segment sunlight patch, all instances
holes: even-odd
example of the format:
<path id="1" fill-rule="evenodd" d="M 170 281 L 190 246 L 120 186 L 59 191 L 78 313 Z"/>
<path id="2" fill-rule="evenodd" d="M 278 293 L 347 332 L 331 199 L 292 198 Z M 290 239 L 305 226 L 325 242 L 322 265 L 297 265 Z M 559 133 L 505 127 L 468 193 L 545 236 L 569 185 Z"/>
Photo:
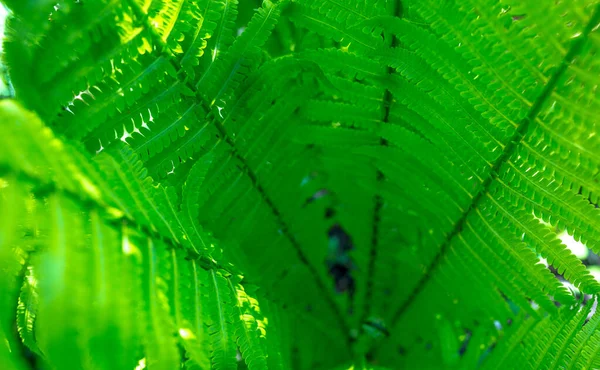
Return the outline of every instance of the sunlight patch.
<path id="1" fill-rule="evenodd" d="M 113 216 L 111 217 L 115 218 L 122 218 L 124 215 L 123 211 L 113 207 L 108 207 L 107 209 L 106 207 L 107 215 Z"/>
<path id="2" fill-rule="evenodd" d="M 590 266 L 588 269 L 589 273 L 596 279 L 596 281 L 600 282 L 600 266 Z"/>
<path id="3" fill-rule="evenodd" d="M 195 337 L 194 333 L 190 330 L 186 328 L 180 328 L 179 330 L 179 334 L 181 337 L 182 338 L 187 340 L 188 339 L 195 339 Z"/>
<path id="4" fill-rule="evenodd" d="M 545 221 L 541 218 L 536 216 L 534 212 L 531 212 L 531 213 L 535 219 L 536 219 L 542 224 L 545 226 L 549 227 L 553 226 L 551 224 Z"/>
<path id="5" fill-rule="evenodd" d="M 88 178 L 84 176 L 79 173 L 75 173 L 74 176 L 79 182 L 88 195 L 95 199 L 99 199 L 101 195 L 100 191 L 98 189 Z"/>
<path id="6" fill-rule="evenodd" d="M 27 283 L 34 288 L 38 286 L 37 285 L 38 281 L 34 275 L 33 268 L 33 266 L 28 266 L 27 269 L 26 280 L 27 278 Z"/>
<path id="7" fill-rule="evenodd" d="M 170 175 L 174 174 L 175 170 L 175 166 L 173 161 L 171 159 L 172 169 L 166 173 L 168 174 L 166 175 Z"/>
<path id="8" fill-rule="evenodd" d="M 132 137 L 128 131 L 127 131 L 125 127 L 122 128 L 124 128 L 124 132 L 121 138 L 120 139 L 122 142 L 127 143 L 127 141 L 126 140 L 131 137 Z"/>
<path id="9" fill-rule="evenodd" d="M 100 147 L 99 148 L 96 152 L 96 154 L 98 154 L 104 150 L 105 149 L 102 144 L 101 140 L 100 139 L 98 140 L 99 142 Z"/>
<path id="10" fill-rule="evenodd" d="M 146 358 L 143 358 L 139 360 L 138 365 L 133 369 L 136 370 L 142 370 L 146 368 Z"/>
<path id="11" fill-rule="evenodd" d="M 560 281 L 560 283 L 575 297 L 579 296 L 581 293 L 579 289 L 567 280 Z"/>
<path id="12" fill-rule="evenodd" d="M 558 237 L 565 246 L 576 256 L 580 259 L 586 259 L 589 255 L 589 251 L 586 245 L 574 239 L 574 237 L 568 234 L 567 231 L 565 231 L 558 235 Z"/>
<path id="13" fill-rule="evenodd" d="M 129 241 L 129 239 L 127 235 L 125 234 L 123 238 L 122 247 L 123 252 L 128 255 L 132 254 L 132 247 Z"/>
<path id="14" fill-rule="evenodd" d="M 127 231 L 125 227 L 124 228 L 123 232 L 122 245 L 122 250 L 125 255 L 132 255 L 141 256 L 141 254 L 139 250 L 129 239 Z"/>

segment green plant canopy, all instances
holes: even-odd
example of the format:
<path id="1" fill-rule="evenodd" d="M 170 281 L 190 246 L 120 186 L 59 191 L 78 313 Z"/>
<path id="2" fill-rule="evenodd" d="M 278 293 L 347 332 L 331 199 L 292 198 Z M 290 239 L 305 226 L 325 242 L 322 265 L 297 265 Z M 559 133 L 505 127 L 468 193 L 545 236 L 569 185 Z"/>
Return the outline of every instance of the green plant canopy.
<path id="1" fill-rule="evenodd" d="M 263 369 L 600 369 L 600 313 L 595 313 L 600 286 L 584 262 L 558 238 L 565 232 L 595 255 L 600 249 L 600 2 L 591 0 L 0 0 L 9 9 L 0 72 L 8 71 L 0 103 L 0 369 L 90 370 Z"/>

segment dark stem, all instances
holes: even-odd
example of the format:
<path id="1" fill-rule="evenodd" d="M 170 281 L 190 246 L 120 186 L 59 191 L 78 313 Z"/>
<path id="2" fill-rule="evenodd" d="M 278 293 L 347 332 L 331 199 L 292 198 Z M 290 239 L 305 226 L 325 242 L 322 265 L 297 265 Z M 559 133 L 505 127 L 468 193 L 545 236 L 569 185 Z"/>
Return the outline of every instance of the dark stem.
<path id="1" fill-rule="evenodd" d="M 369 317 L 371 313 L 371 302 L 373 294 L 373 284 L 375 268 L 378 255 L 379 237 L 379 226 L 381 219 L 381 212 L 384 202 L 380 194 L 376 194 L 373 200 L 374 206 L 371 238 L 371 242 L 367 272 L 367 279 L 365 297 L 363 307 L 361 320 L 359 322 L 361 325 L 367 323 Z M 389 120 L 390 112 L 394 99 L 393 95 L 389 89 L 385 89 L 382 103 L 383 113 L 381 121 L 381 125 L 389 124 Z M 401 17 L 402 11 L 402 7 L 400 1 L 396 1 L 393 5 L 392 14 L 396 17 Z M 377 183 L 380 184 L 385 180 L 385 176 L 381 171 L 377 169 L 375 174 Z M 394 48 L 398 46 L 399 41 L 395 34 L 391 37 L 390 47 Z M 388 76 L 396 73 L 395 69 L 391 67 L 387 67 L 386 72 Z M 381 136 L 380 141 L 380 146 L 388 146 L 387 141 Z"/>
<path id="2" fill-rule="evenodd" d="M 297 254 L 300 261 L 306 266 L 316 282 L 318 288 L 327 304 L 333 311 L 337 320 L 341 330 L 345 333 L 349 333 L 349 328 L 342 315 L 341 311 L 333 299 L 326 286 L 320 278 L 316 267 L 312 265 L 306 256 L 298 242 L 290 232 L 286 224 L 283 220 L 280 212 L 258 181 L 256 174 L 250 167 L 244 156 L 240 154 L 234 142 L 221 122 L 214 118 L 213 122 L 219 133 L 224 140 L 231 148 L 234 156 L 239 160 L 243 167 L 243 171 L 250 179 L 253 186 L 259 193 L 275 217 L 283 234 L 290 242 Z M 154 30 L 154 28 L 149 25 L 147 16 L 137 4 L 130 0 L 127 0 L 138 17 L 144 21 L 145 28 L 151 33 L 154 42 L 164 50 L 168 50 L 168 48 Z M 186 81 L 187 86 L 191 89 L 206 112 L 211 112 L 210 104 L 204 100 L 197 88 Z M 180 76 L 182 69 L 170 57 L 170 62 Z"/>

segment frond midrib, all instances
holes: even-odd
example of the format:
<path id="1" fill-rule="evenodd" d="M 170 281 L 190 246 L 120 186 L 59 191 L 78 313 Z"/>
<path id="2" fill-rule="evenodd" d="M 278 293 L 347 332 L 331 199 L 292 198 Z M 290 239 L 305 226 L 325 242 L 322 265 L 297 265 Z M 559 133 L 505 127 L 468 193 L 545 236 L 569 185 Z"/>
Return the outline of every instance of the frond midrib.
<path id="1" fill-rule="evenodd" d="M 469 206 L 456 223 L 453 229 L 447 236 L 430 264 L 427 266 L 425 274 L 421 277 L 404 302 L 395 312 L 390 325 L 394 326 L 412 304 L 420 293 L 431 279 L 434 272 L 441 263 L 449 248 L 452 241 L 462 230 L 471 211 L 478 208 L 483 197 L 488 191 L 494 180 L 498 178 L 498 172 L 501 166 L 506 163 L 524 138 L 531 124 L 537 117 L 547 100 L 572 61 L 576 58 L 592 30 L 600 20 L 600 4 L 595 9 L 593 14 L 587 24 L 581 37 L 574 41 L 567 53 L 532 106 L 529 112 L 519 125 L 507 144 L 502 153 L 494 163 L 488 176 L 480 187 Z"/>
<path id="2" fill-rule="evenodd" d="M 373 281 L 375 273 L 375 267 L 378 254 L 379 237 L 381 217 L 381 213 L 384 202 L 383 197 L 379 194 L 375 194 L 373 202 L 374 204 L 374 209 L 370 251 L 369 252 L 369 260 L 367 266 L 367 278 L 365 298 L 362 309 L 363 314 L 359 324 L 364 323 L 369 317 L 371 313 L 371 301 L 373 293 Z M 394 101 L 394 96 L 390 90 L 386 89 L 384 93 L 382 104 L 383 112 L 383 116 L 381 120 L 381 125 L 385 125 L 389 124 L 391 106 Z M 396 1 L 393 5 L 393 17 L 401 17 L 401 5 Z M 385 176 L 380 170 L 376 170 L 376 180 L 378 184 L 385 180 Z M 390 45 L 392 48 L 397 46 L 398 38 L 393 34 Z M 388 76 L 396 73 L 395 69 L 389 66 L 385 69 Z M 382 135 L 380 139 L 380 146 L 388 146 Z"/>
<path id="3" fill-rule="evenodd" d="M 213 119 L 212 122 L 215 126 L 224 140 L 231 148 L 234 155 L 240 162 L 245 171 L 243 171 L 249 178 L 254 188 L 258 191 L 262 198 L 269 208 L 280 226 L 282 233 L 290 242 L 297 254 L 299 259 L 307 268 L 310 272 L 327 304 L 333 311 L 338 321 L 338 324 L 342 332 L 349 333 L 349 328 L 338 306 L 332 298 L 328 291 L 317 270 L 310 262 L 299 243 L 291 233 L 287 225 L 283 219 L 281 213 L 259 183 L 256 175 L 244 157 L 240 154 L 235 142 L 226 131 L 224 126 L 217 119 Z M 144 26 L 150 33 L 154 41 L 159 45 L 162 50 L 169 50 L 166 45 L 148 22 L 148 17 L 138 5 L 132 0 L 126 0 L 130 5 L 138 17 L 143 20 Z M 194 97 L 198 100 L 205 112 L 211 112 L 211 106 L 202 96 L 196 87 L 186 80 L 187 87 L 194 93 Z M 169 62 L 179 75 L 183 70 L 178 64 L 174 63 L 172 58 L 169 58 Z M 214 117 L 213 113 L 208 113 L 207 117 Z M 347 339 L 348 345 L 351 340 L 348 335 Z"/>
<path id="4" fill-rule="evenodd" d="M 153 230 L 149 227 L 138 222 L 133 218 L 128 216 L 121 210 L 117 210 L 123 215 L 119 217 L 114 216 L 115 212 L 114 208 L 98 200 L 86 197 L 75 191 L 58 186 L 52 182 L 44 180 L 40 178 L 10 166 L 5 165 L 0 168 L 0 177 L 15 178 L 17 181 L 31 185 L 31 193 L 37 197 L 40 198 L 53 194 L 59 194 L 69 200 L 91 211 L 97 211 L 101 219 L 105 220 L 107 224 L 117 230 L 121 229 L 122 225 L 126 224 L 131 228 L 137 230 L 145 236 L 154 240 L 159 240 L 172 248 L 178 248 L 187 251 L 189 258 L 197 261 L 200 267 L 205 270 L 222 269 L 220 270 L 228 271 L 227 267 L 222 266 L 215 261 L 194 251 L 188 249 L 181 244 L 170 237 Z"/>

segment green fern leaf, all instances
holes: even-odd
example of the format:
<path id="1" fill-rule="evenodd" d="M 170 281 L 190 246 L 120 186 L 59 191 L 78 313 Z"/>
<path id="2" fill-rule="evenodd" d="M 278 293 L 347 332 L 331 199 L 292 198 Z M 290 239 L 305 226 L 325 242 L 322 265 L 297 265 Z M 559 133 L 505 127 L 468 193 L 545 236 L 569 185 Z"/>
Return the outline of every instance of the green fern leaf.
<path id="1" fill-rule="evenodd" d="M 211 364 L 214 369 L 234 369 L 237 367 L 236 360 L 236 349 L 234 339 L 234 329 L 233 318 L 232 295 L 233 293 L 228 285 L 227 278 L 217 271 L 212 270 L 207 273 L 205 282 L 212 304 L 209 308 L 210 320 L 208 323 L 212 346 L 211 359 Z"/>
<path id="2" fill-rule="evenodd" d="M 235 326 L 236 325 L 235 333 L 237 340 L 237 344 L 244 359 L 249 369 L 267 369 L 267 359 L 263 349 L 264 334 L 264 324 L 258 322 L 256 317 L 258 306 L 257 301 L 253 299 L 246 293 L 241 285 L 235 285 L 230 278 L 228 281 L 231 289 L 234 293 L 237 303 Z"/>
<path id="3" fill-rule="evenodd" d="M 0 365 L 21 370 L 28 355 L 47 369 L 253 369 L 488 368 L 575 369 L 600 367 L 597 303 L 600 286 L 593 266 L 600 250 L 600 137 L 597 133 L 600 7 L 597 0 L 550 2 L 403 0 L 166 0 L 28 1 L 0 0 L 10 8 L 0 68 L 7 71 L 15 96 L 0 103 Z M 588 256 L 582 259 L 573 253 L 567 233 Z"/>

